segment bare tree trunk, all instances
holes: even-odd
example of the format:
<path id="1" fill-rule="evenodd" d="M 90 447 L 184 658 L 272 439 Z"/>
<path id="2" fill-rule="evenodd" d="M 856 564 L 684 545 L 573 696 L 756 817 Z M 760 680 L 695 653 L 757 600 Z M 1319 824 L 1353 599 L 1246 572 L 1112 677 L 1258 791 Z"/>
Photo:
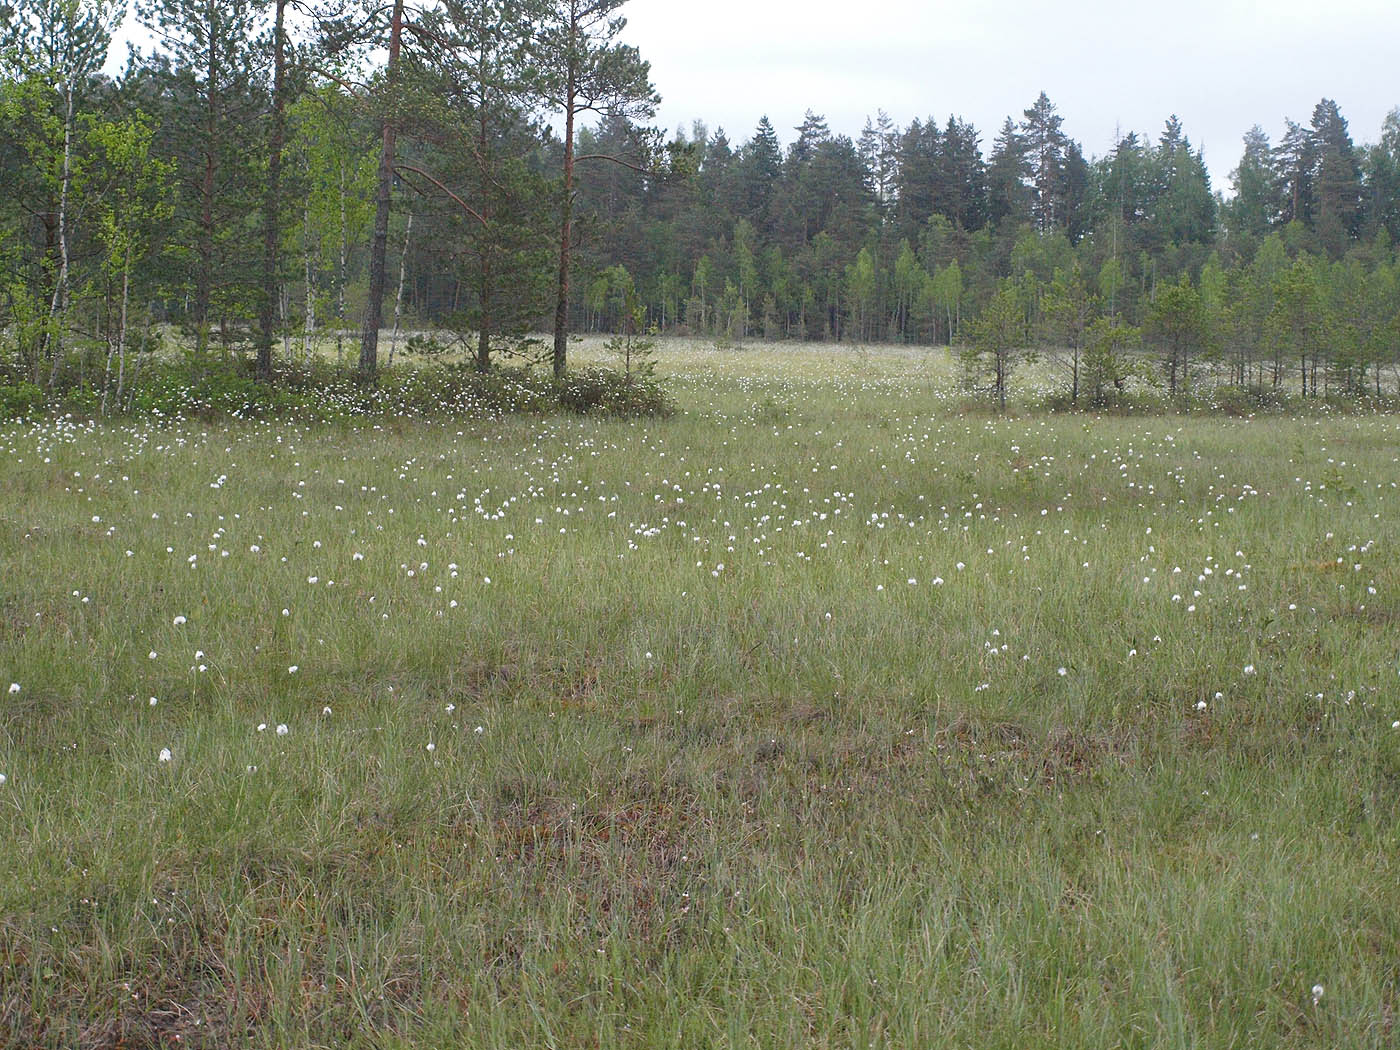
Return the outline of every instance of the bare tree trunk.
<path id="1" fill-rule="evenodd" d="M 391 335 L 390 351 L 387 364 L 392 367 L 399 334 L 406 274 L 407 257 L 409 249 L 414 216 L 411 211 L 407 221 L 401 258 L 400 272 L 395 304 L 393 329 Z"/>
<path id="2" fill-rule="evenodd" d="M 479 230 L 481 248 L 480 257 L 481 262 L 479 282 L 480 316 L 475 366 L 478 371 L 484 373 L 490 370 L 491 343 L 493 332 L 492 305 L 494 298 L 494 276 L 492 268 L 492 251 L 489 239 L 489 230 Z M 483 186 L 489 176 L 485 166 L 489 148 L 488 110 L 484 103 L 480 108 L 478 123 L 478 158 L 483 167 Z M 483 81 L 480 87 L 481 100 L 487 99 L 488 87 Z M 490 212 L 485 211 L 484 215 L 489 218 Z"/>
<path id="3" fill-rule="evenodd" d="M 369 292 L 364 321 L 358 370 L 363 379 L 372 380 L 376 375 L 379 332 L 382 321 L 383 298 L 386 280 L 386 262 L 396 145 L 396 129 L 392 112 L 386 112 L 382 122 L 382 141 L 376 202 L 376 213 L 369 264 Z M 395 106 L 394 92 L 400 52 L 404 11 L 404 0 L 393 0 L 388 58 L 386 70 L 386 88 L 389 95 L 388 105 Z"/>
<path id="4" fill-rule="evenodd" d="M 196 370 L 202 373 L 206 360 L 210 327 L 209 317 L 212 295 L 214 260 L 214 208 L 216 167 L 215 144 L 218 131 L 217 93 L 217 48 L 211 40 L 209 48 L 209 59 L 204 136 L 204 171 L 201 179 L 198 254 L 194 309 L 194 321 L 196 328 Z"/>
<path id="5" fill-rule="evenodd" d="M 563 180 L 561 206 L 561 227 L 559 271 L 554 330 L 553 372 L 556 379 L 563 379 L 567 369 L 569 290 L 571 258 L 574 160 L 575 109 L 578 89 L 577 73 L 571 56 L 565 99 L 566 121 L 564 140 Z M 577 32 L 577 24 L 570 24 L 571 34 Z"/>
<path id="6" fill-rule="evenodd" d="M 306 298 L 303 346 L 304 360 L 309 363 L 311 356 L 316 324 L 314 268 L 311 247 L 309 198 L 304 205 L 303 226 L 303 243 L 305 294 Z"/>
<path id="7" fill-rule="evenodd" d="M 129 249 L 123 275 L 123 288 L 118 337 L 118 370 L 117 385 L 115 397 L 117 406 L 121 408 L 125 374 L 125 360 L 129 312 L 130 264 L 130 254 Z"/>
<path id="8" fill-rule="evenodd" d="M 336 309 L 336 360 L 337 368 L 342 367 L 344 348 L 345 300 L 348 278 L 349 234 L 345 164 L 342 159 L 340 166 L 340 208 L 341 234 L 336 285 L 337 292 Z"/>
<path id="9" fill-rule="evenodd" d="M 52 363 L 48 385 L 51 390 L 56 384 L 62 357 L 62 317 L 66 310 L 70 262 L 67 228 L 68 195 L 72 176 L 72 140 L 74 117 L 74 90 L 70 70 L 65 88 L 64 150 L 57 231 L 60 254 L 60 264 L 51 301 L 49 326 L 43 337 L 40 357 L 45 353 L 52 354 Z"/>
<path id="10" fill-rule="evenodd" d="M 257 378 L 265 383 L 272 380 L 272 350 L 276 320 L 274 311 L 279 289 L 280 206 L 282 157 L 285 135 L 285 9 L 287 0 L 276 0 L 273 55 L 272 124 L 268 147 L 268 169 L 266 175 L 264 202 L 264 227 L 263 284 L 260 308 L 260 327 L 256 367 Z"/>

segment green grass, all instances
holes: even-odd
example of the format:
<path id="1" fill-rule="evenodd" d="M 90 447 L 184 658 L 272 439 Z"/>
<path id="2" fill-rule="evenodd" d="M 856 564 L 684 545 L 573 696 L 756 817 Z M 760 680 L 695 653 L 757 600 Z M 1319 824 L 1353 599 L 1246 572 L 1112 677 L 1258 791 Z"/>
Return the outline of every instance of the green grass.
<path id="1" fill-rule="evenodd" d="M 1400 702 L 1400 419 L 1384 416 L 1296 419 L 998 417 L 961 411 L 944 352 L 667 348 L 659 356 L 682 411 L 661 422 L 528 417 L 500 423 L 309 429 L 269 423 L 90 426 L 69 420 L 0 430 L 0 1046 L 13 1046 L 506 1047 L 1394 1047 L 1400 1035 Z"/>

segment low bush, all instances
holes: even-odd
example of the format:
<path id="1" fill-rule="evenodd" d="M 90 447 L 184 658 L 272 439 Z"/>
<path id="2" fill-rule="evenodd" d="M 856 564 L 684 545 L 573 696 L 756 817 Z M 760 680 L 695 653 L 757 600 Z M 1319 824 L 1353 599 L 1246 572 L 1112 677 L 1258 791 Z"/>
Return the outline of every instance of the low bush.
<path id="1" fill-rule="evenodd" d="M 39 415 L 45 410 L 47 400 L 43 390 L 35 384 L 23 381 L 0 384 L 0 420 L 24 419 Z"/>
<path id="2" fill-rule="evenodd" d="M 357 374 L 318 363 L 294 365 L 278 371 L 271 384 L 258 382 L 247 363 L 238 360 L 206 363 L 197 373 L 190 361 L 151 363 L 124 393 L 120 407 L 109 399 L 107 413 L 172 418 L 248 418 L 287 417 L 307 421 L 328 421 L 361 418 L 493 418 L 522 413 L 546 414 L 562 410 L 581 414 L 629 417 L 668 415 L 673 404 L 655 379 L 601 367 L 584 368 L 557 381 L 547 374 L 524 367 L 498 367 L 482 373 L 468 363 L 396 367 L 382 370 L 374 383 L 365 383 Z M 103 410 L 101 392 L 89 384 L 75 383 L 48 396 L 39 387 L 27 382 L 0 383 L 0 420 L 38 415 L 50 408 L 91 417 Z"/>
<path id="3" fill-rule="evenodd" d="M 565 409 L 582 414 L 630 417 L 668 415 L 672 410 L 672 405 L 659 384 L 653 379 L 630 375 L 603 367 L 590 367 L 569 374 L 556 385 L 558 402 Z"/>

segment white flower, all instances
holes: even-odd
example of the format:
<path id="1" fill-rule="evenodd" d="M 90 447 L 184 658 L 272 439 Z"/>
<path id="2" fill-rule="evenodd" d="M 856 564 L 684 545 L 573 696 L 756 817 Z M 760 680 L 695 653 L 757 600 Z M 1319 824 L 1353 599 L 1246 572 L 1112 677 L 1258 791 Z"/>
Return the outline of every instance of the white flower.
<path id="1" fill-rule="evenodd" d="M 173 620 L 173 626 L 179 626 L 184 625 L 187 621 L 186 617 L 182 615 L 177 615 Z"/>
<path id="2" fill-rule="evenodd" d="M 150 660 L 154 660 L 158 658 L 158 655 L 156 651 L 153 650 L 149 652 L 148 657 Z"/>
<path id="3" fill-rule="evenodd" d="M 276 734 L 279 736 L 284 736 L 289 734 L 289 728 L 285 723 L 277 725 L 276 730 Z"/>
<path id="4" fill-rule="evenodd" d="M 1256 673 L 1255 665 L 1249 664 L 1244 667 L 1244 674 L 1248 675 L 1252 675 Z"/>
<path id="5" fill-rule="evenodd" d="M 1197 702 L 1196 707 L 1196 711 L 1204 711 L 1207 709 L 1207 705 L 1206 701 L 1202 700 Z"/>
<path id="6" fill-rule="evenodd" d="M 267 728 L 267 723 L 259 723 L 257 727 L 257 732 L 264 732 Z"/>
<path id="7" fill-rule="evenodd" d="M 436 751 L 436 746 L 434 742 L 430 742 L 426 745 L 426 749 L 429 753 Z"/>
<path id="8" fill-rule="evenodd" d="M 282 616 L 286 617 L 290 615 L 289 609 L 285 608 L 282 611 Z"/>
<path id="9" fill-rule="evenodd" d="M 491 583 L 491 579 L 488 575 L 483 578 L 484 579 L 484 583 L 489 585 Z"/>
<path id="10" fill-rule="evenodd" d="M 328 716 L 332 714 L 332 708 L 329 706 L 324 706 L 322 713 L 323 715 Z"/>
<path id="11" fill-rule="evenodd" d="M 479 735 L 484 734 L 485 730 L 484 726 L 479 725 L 475 728 L 474 732 Z"/>
<path id="12" fill-rule="evenodd" d="M 159 701 L 155 696 L 151 696 L 148 701 L 149 706 L 156 707 Z"/>
<path id="13" fill-rule="evenodd" d="M 1314 1006 L 1318 1004 L 1323 996 L 1325 991 L 1324 986 L 1320 984 L 1315 984 L 1311 989 Z"/>
<path id="14" fill-rule="evenodd" d="M 166 748 L 160 751 L 159 756 L 159 761 L 162 763 L 167 763 L 172 761 L 172 753 L 170 749 Z"/>
<path id="15" fill-rule="evenodd" d="M 445 711 L 450 714 L 456 710 L 456 704 L 450 703 L 445 706 Z"/>
<path id="16" fill-rule="evenodd" d="M 1058 668 L 1057 673 L 1059 676 L 1063 677 L 1067 676 L 1067 668 L 1062 666 Z"/>
<path id="17" fill-rule="evenodd" d="M 0 773 L 0 786 L 2 786 L 7 782 L 7 778 L 5 774 Z"/>
<path id="18" fill-rule="evenodd" d="M 299 669 L 299 665 L 291 665 L 288 669 L 288 674 L 296 674 Z"/>
<path id="19" fill-rule="evenodd" d="M 9 686 L 8 691 L 10 695 L 18 694 L 21 690 L 21 686 L 17 683 L 13 682 Z"/>

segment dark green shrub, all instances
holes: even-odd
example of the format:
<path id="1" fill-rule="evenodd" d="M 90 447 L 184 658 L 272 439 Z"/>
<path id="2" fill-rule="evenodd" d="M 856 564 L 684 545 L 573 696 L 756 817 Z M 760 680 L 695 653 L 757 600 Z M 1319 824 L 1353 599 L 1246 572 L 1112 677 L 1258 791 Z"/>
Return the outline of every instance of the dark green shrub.
<path id="1" fill-rule="evenodd" d="M 42 389 L 33 383 L 21 381 L 16 383 L 0 384 L 0 419 L 26 419 L 42 414 L 46 406 L 46 397 Z"/>
<path id="2" fill-rule="evenodd" d="M 558 403 L 567 410 L 583 414 L 632 417 L 669 415 L 674 408 L 657 381 L 627 375 L 611 369 L 592 367 L 569 373 L 557 386 Z"/>

